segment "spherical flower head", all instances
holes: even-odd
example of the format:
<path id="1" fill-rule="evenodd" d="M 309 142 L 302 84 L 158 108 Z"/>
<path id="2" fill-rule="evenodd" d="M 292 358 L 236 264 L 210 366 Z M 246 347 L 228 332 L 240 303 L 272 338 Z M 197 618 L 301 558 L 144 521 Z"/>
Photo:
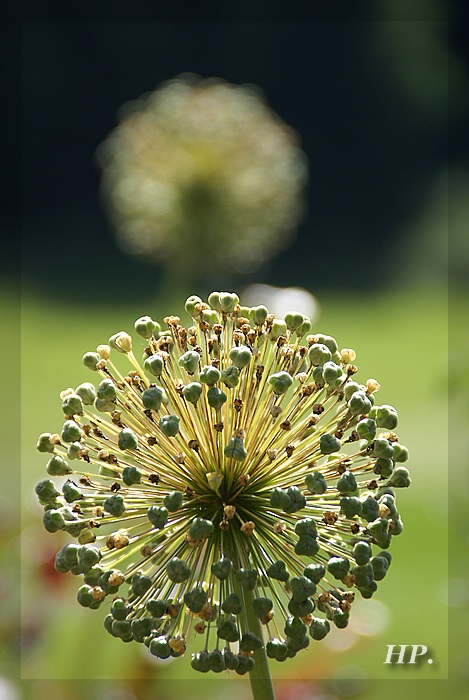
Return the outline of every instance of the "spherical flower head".
<path id="1" fill-rule="evenodd" d="M 151 256 L 158 260 L 190 261 L 192 271 L 198 270 L 201 277 L 207 264 L 222 263 L 225 268 L 235 272 L 251 271 L 273 256 L 291 241 L 304 208 L 301 195 L 307 178 L 307 164 L 295 132 L 282 121 L 253 87 L 233 85 L 220 79 L 203 79 L 193 75 L 184 75 L 165 83 L 125 108 L 120 123 L 99 148 L 98 157 L 102 170 L 102 191 L 119 243 L 126 252 Z"/>
<path id="2" fill-rule="evenodd" d="M 396 504 L 396 489 L 409 487 L 408 452 L 394 431 L 398 421 L 397 411 L 388 404 L 376 404 L 377 380 L 358 381 L 354 350 L 340 349 L 334 337 L 316 332 L 303 336 L 303 320 L 292 313 L 278 320 L 263 307 L 243 308 L 236 294 L 215 292 L 209 296 L 210 305 L 193 296 L 186 303 L 188 326 L 176 316 L 168 316 L 160 324 L 145 315 L 138 319 L 135 338 L 122 331 L 114 336 L 105 357 L 86 352 L 86 365 L 95 379 L 61 393 L 66 411 L 61 432 L 40 434 L 36 449 L 45 454 L 47 475 L 64 480 L 61 487 L 48 477 L 39 482 L 35 491 L 44 511 L 44 527 L 50 532 L 64 531 L 77 540 L 59 550 L 54 564 L 58 572 L 82 576 L 77 595 L 78 604 L 91 609 L 106 608 L 104 627 L 117 641 L 143 643 L 159 660 L 184 655 L 188 643 L 198 643 L 190 664 L 198 671 L 249 673 L 261 648 L 272 659 L 284 662 L 336 628 L 347 627 L 356 594 L 370 598 L 392 563 L 388 547 L 404 528 Z"/>

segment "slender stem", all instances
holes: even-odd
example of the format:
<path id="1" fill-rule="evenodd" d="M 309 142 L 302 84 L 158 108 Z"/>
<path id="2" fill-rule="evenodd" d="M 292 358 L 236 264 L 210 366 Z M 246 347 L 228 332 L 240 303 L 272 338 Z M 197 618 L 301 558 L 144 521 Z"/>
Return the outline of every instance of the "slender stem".
<path id="1" fill-rule="evenodd" d="M 255 666 L 250 673 L 250 680 L 253 700 L 275 700 L 275 694 L 272 681 L 268 659 L 264 646 L 253 653 L 253 658 L 255 662 Z M 254 613 L 252 604 L 254 599 L 254 592 L 244 589 L 244 596 L 245 606 L 249 630 L 261 639 L 263 639 L 263 632 L 261 623 Z"/>

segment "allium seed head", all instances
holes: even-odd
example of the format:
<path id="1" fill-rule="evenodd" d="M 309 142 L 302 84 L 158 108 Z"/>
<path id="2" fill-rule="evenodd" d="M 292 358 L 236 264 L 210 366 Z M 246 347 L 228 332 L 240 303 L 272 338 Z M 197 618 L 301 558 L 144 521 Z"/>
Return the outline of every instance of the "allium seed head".
<path id="1" fill-rule="evenodd" d="M 98 378 L 61 393 L 65 417 L 60 436 L 42 433 L 36 449 L 49 455 L 45 470 L 52 477 L 66 477 L 60 491 L 50 478 L 36 485 L 36 494 L 44 509 L 44 527 L 50 532 L 65 531 L 78 540 L 60 549 L 54 562 L 58 572 L 84 576 L 76 597 L 81 605 L 95 610 L 108 601 L 104 627 L 113 637 L 145 644 L 151 654 L 161 659 L 184 655 L 187 640 L 206 640 L 192 658 L 192 667 L 202 672 L 229 669 L 241 674 L 251 671 L 256 651 L 264 645 L 268 657 L 282 661 L 327 635 L 331 627 L 345 628 L 353 611 L 354 590 L 369 599 L 392 562 L 387 548 L 404 527 L 396 506 L 395 489 L 409 486 L 408 451 L 394 431 L 399 419 L 392 405 L 375 405 L 376 379 L 359 384 L 349 363 L 356 355 L 352 349 L 339 350 L 335 338 L 319 333 L 304 339 L 304 323 L 295 312 L 277 320 L 263 307 L 241 308 L 236 294 L 212 293 L 207 304 L 192 296 L 185 302 L 191 325 L 185 329 L 177 316 L 167 316 L 165 329 L 146 315 L 136 321 L 137 339 L 122 331 L 111 337 L 106 352 L 85 353 L 84 363 Z M 141 361 L 133 354 L 140 345 Z"/>

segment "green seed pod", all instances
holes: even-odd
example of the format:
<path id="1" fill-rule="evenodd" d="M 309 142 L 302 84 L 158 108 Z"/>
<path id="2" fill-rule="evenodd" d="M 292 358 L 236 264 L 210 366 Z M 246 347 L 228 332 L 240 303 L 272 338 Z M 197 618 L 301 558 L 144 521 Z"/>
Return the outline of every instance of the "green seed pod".
<path id="1" fill-rule="evenodd" d="M 374 580 L 378 581 L 382 580 L 385 576 L 390 565 L 390 561 L 386 557 L 381 555 L 388 554 L 388 552 L 381 552 L 379 555 L 375 556 L 370 559 L 370 563 L 373 569 L 373 574 Z"/>
<path id="2" fill-rule="evenodd" d="M 323 369 L 323 377 L 325 381 L 329 384 L 331 384 L 342 375 L 342 368 L 337 364 L 332 361 L 324 362 Z"/>
<path id="3" fill-rule="evenodd" d="M 114 517 L 120 517 L 125 511 L 125 507 L 124 500 L 122 496 L 118 494 L 115 494 L 104 500 L 103 506 L 104 510 Z"/>
<path id="4" fill-rule="evenodd" d="M 81 451 L 85 448 L 84 447 L 80 442 L 75 442 L 70 444 L 67 450 L 67 458 L 70 460 L 78 459 L 80 456 Z"/>
<path id="5" fill-rule="evenodd" d="M 92 588 L 85 584 L 78 589 L 77 594 L 77 599 L 78 603 L 84 607 L 90 607 L 94 600 L 92 593 Z"/>
<path id="6" fill-rule="evenodd" d="M 306 634 L 301 637 L 296 638 L 288 637 L 287 645 L 289 652 L 297 653 L 296 652 L 306 648 L 309 646 L 309 638 Z"/>
<path id="7" fill-rule="evenodd" d="M 365 587 L 363 587 L 359 589 L 361 594 L 363 598 L 371 598 L 374 592 L 378 589 L 378 585 L 375 581 L 371 581 L 369 585 Z"/>
<path id="8" fill-rule="evenodd" d="M 286 335 L 287 331 L 287 326 L 285 322 L 278 319 L 274 319 L 269 334 L 269 336 L 272 341 L 276 341 L 280 337 Z"/>
<path id="9" fill-rule="evenodd" d="M 180 583 L 185 581 L 189 578 L 190 574 L 190 569 L 186 563 L 182 560 L 174 556 L 166 565 L 166 571 L 169 579 L 175 583 Z"/>
<path id="10" fill-rule="evenodd" d="M 229 354 L 230 359 L 237 368 L 241 370 L 249 364 L 252 358 L 252 353 L 248 346 L 243 345 L 233 347 L 230 351 Z"/>
<path id="11" fill-rule="evenodd" d="M 83 404 L 88 405 L 93 405 L 95 399 L 97 395 L 95 388 L 90 382 L 84 382 L 76 388 L 75 392 L 81 399 Z"/>
<path id="12" fill-rule="evenodd" d="M 100 551 L 88 543 L 79 548 L 78 553 L 78 562 L 84 574 L 88 571 L 95 565 L 100 561 L 101 557 Z"/>
<path id="13" fill-rule="evenodd" d="M 395 462 L 406 462 L 409 456 L 408 449 L 404 446 L 398 443 L 393 443 L 393 451 L 392 460 Z"/>
<path id="14" fill-rule="evenodd" d="M 308 351 L 308 357 L 312 365 L 316 366 L 325 365 L 323 364 L 332 360 L 332 354 L 327 346 L 323 344 L 319 343 L 313 343 L 310 347 Z"/>
<path id="15" fill-rule="evenodd" d="M 74 482 L 68 480 L 62 485 L 62 490 L 65 500 L 69 503 L 83 498 L 82 494 L 80 490 Z"/>
<path id="16" fill-rule="evenodd" d="M 95 407 L 98 411 L 112 413 L 116 407 L 115 402 L 104 399 L 96 398 L 94 404 Z"/>
<path id="17" fill-rule="evenodd" d="M 200 540 L 208 538 L 213 532 L 214 528 L 212 521 L 199 517 L 195 517 L 189 529 L 189 534 L 193 539 Z"/>
<path id="18" fill-rule="evenodd" d="M 225 457 L 231 458 L 237 461 L 242 461 L 246 458 L 248 453 L 245 448 L 243 438 L 239 437 L 232 437 L 227 445 L 224 450 Z"/>
<path id="19" fill-rule="evenodd" d="M 35 487 L 35 492 L 39 499 L 42 503 L 46 503 L 50 501 L 54 501 L 57 496 L 61 494 L 56 490 L 54 482 L 50 479 L 46 479 L 39 482 Z"/>
<path id="20" fill-rule="evenodd" d="M 94 565 L 89 571 L 85 573 L 83 579 L 85 583 L 92 586 L 99 585 L 98 582 L 99 578 L 103 575 L 103 569 L 99 566 Z"/>
<path id="21" fill-rule="evenodd" d="M 221 650 L 217 649 L 209 653 L 208 661 L 210 670 L 216 673 L 219 673 L 225 670 L 224 657 Z"/>
<path id="22" fill-rule="evenodd" d="M 167 398 L 166 393 L 162 387 L 153 386 L 143 391 L 142 396 L 142 401 L 145 409 L 150 410 L 159 410 L 162 403 L 167 403 Z"/>
<path id="23" fill-rule="evenodd" d="M 200 360 L 200 356 L 198 352 L 190 350 L 181 355 L 178 361 L 178 365 L 188 373 L 188 374 L 193 375 L 197 369 L 199 365 Z"/>
<path id="24" fill-rule="evenodd" d="M 388 494 L 383 494 L 378 501 L 379 505 L 385 505 L 390 511 L 389 515 L 392 517 L 397 516 L 398 514 L 396 506 L 396 500 L 394 495 Z"/>
<path id="25" fill-rule="evenodd" d="M 315 494 L 322 494 L 326 492 L 327 488 L 327 483 L 323 475 L 320 472 L 316 471 L 312 473 L 307 475 L 305 481 L 306 486 L 309 492 Z"/>
<path id="26" fill-rule="evenodd" d="M 345 494 L 349 494 L 355 492 L 357 488 L 357 484 L 356 479 L 353 473 L 347 470 L 341 475 L 337 483 L 337 488 L 339 492 Z"/>
<path id="27" fill-rule="evenodd" d="M 320 436 L 320 449 L 321 453 L 326 455 L 331 453 L 338 452 L 341 448 L 341 442 L 338 438 L 330 434 L 326 433 Z"/>
<path id="28" fill-rule="evenodd" d="M 175 512 L 181 508 L 183 501 L 183 494 L 178 491 L 172 491 L 165 496 L 163 501 L 165 506 L 169 512 Z"/>
<path id="29" fill-rule="evenodd" d="M 171 415 L 166 415 L 161 417 L 159 422 L 159 426 L 161 430 L 166 437 L 174 437 L 178 434 L 179 430 L 179 424 L 180 420 L 178 416 L 173 414 Z"/>
<path id="30" fill-rule="evenodd" d="M 221 380 L 227 387 L 232 388 L 236 387 L 239 382 L 239 376 L 240 370 L 234 365 L 228 365 L 221 373 Z"/>
<path id="31" fill-rule="evenodd" d="M 196 319 L 199 315 L 199 311 L 196 307 L 202 303 L 202 299 L 195 295 L 190 295 L 186 300 L 185 305 L 185 309 L 189 314 L 192 318 Z"/>
<path id="32" fill-rule="evenodd" d="M 387 430 L 393 430 L 397 427 L 398 423 L 398 416 L 396 410 L 392 406 L 388 405 L 383 405 L 376 408 L 376 417 L 375 419 L 378 427 L 383 428 Z"/>
<path id="33" fill-rule="evenodd" d="M 298 338 L 301 338 L 311 331 L 312 325 L 311 321 L 307 316 L 303 316 L 303 321 L 296 329 L 296 333 Z"/>
<path id="34" fill-rule="evenodd" d="M 138 447 L 138 440 L 137 436 L 131 429 L 127 428 L 123 428 L 119 433 L 118 438 L 118 445 L 121 450 L 136 450 Z"/>
<path id="35" fill-rule="evenodd" d="M 191 403 L 196 404 L 200 398 L 202 391 L 202 385 L 198 382 L 192 382 L 183 387 L 182 393 L 185 399 Z"/>
<path id="36" fill-rule="evenodd" d="M 113 618 L 120 621 L 125 620 L 130 609 L 128 605 L 126 604 L 125 600 L 121 598 L 117 598 L 112 602 L 111 607 L 111 613 Z"/>
<path id="37" fill-rule="evenodd" d="M 291 505 L 291 500 L 288 494 L 283 489 L 279 487 L 275 487 L 271 492 L 270 501 L 270 505 L 274 508 L 278 508 L 285 509 Z"/>
<path id="38" fill-rule="evenodd" d="M 317 537 L 317 529 L 316 522 L 311 518 L 304 518 L 296 522 L 294 530 L 296 534 L 300 536 L 305 535 L 309 535 L 313 537 Z"/>
<path id="39" fill-rule="evenodd" d="M 116 388 L 113 381 L 108 378 L 104 378 L 99 384 L 97 390 L 97 398 L 103 400 L 111 402 L 115 402 L 117 395 Z"/>
<path id="40" fill-rule="evenodd" d="M 378 518 L 372 522 L 368 525 L 367 529 L 377 543 L 381 546 L 381 542 L 386 541 L 387 536 L 389 531 L 389 524 L 387 519 L 383 518 Z"/>
<path id="41" fill-rule="evenodd" d="M 304 318 L 302 314 L 297 312 L 290 312 L 283 316 L 288 329 L 293 332 L 304 322 Z"/>
<path id="42" fill-rule="evenodd" d="M 266 321 L 268 314 L 268 310 L 265 306 L 261 305 L 260 306 L 252 307 L 249 312 L 249 317 L 251 321 L 252 321 L 254 325 L 260 326 Z"/>
<path id="43" fill-rule="evenodd" d="M 82 438 L 82 431 L 79 425 L 75 421 L 71 420 L 67 420 L 64 424 L 62 429 L 61 436 L 61 440 L 68 443 L 78 441 Z"/>
<path id="44" fill-rule="evenodd" d="M 254 599 L 252 604 L 254 613 L 260 620 L 264 619 L 273 609 L 273 603 L 270 599 L 263 597 L 259 597 Z"/>
<path id="45" fill-rule="evenodd" d="M 340 580 L 344 578 L 348 572 L 350 567 L 349 560 L 343 557 L 336 557 L 334 556 L 329 559 L 327 566 L 327 569 L 335 578 Z"/>
<path id="46" fill-rule="evenodd" d="M 149 339 L 153 335 L 159 332 L 160 328 L 159 324 L 154 321 L 150 316 L 143 316 L 134 321 L 134 327 L 136 331 L 139 335 L 145 339 Z"/>
<path id="47" fill-rule="evenodd" d="M 213 310 L 208 309 L 204 309 L 202 312 L 202 321 L 209 324 L 211 326 L 212 326 L 219 323 L 219 317 L 217 312 Z"/>
<path id="48" fill-rule="evenodd" d="M 39 436 L 36 446 L 36 448 L 39 452 L 44 453 L 46 452 L 51 453 L 54 451 L 54 445 L 50 442 L 51 434 L 49 433 L 44 433 Z"/>
<path id="49" fill-rule="evenodd" d="M 240 634 L 237 625 L 234 621 L 230 620 L 221 620 L 217 630 L 217 636 L 222 639 L 230 643 L 237 642 L 240 638 Z"/>
<path id="50" fill-rule="evenodd" d="M 198 586 L 185 593 L 184 597 L 184 601 L 186 605 L 192 612 L 196 613 L 200 612 L 207 602 L 207 594 L 202 587 Z"/>
<path id="51" fill-rule="evenodd" d="M 393 461 L 390 459 L 378 458 L 375 463 L 374 469 L 374 473 L 378 474 L 383 477 L 389 477 L 393 471 L 394 465 Z"/>
<path id="52" fill-rule="evenodd" d="M 358 391 L 363 392 L 364 388 L 364 387 L 353 381 L 348 381 L 344 388 L 344 392 L 345 398 L 348 402 L 349 401 L 353 394 Z"/>
<path id="53" fill-rule="evenodd" d="M 373 456 L 379 458 L 388 459 L 392 459 L 393 453 L 393 447 L 391 443 L 385 438 L 377 438 L 374 443 L 373 448 Z"/>
<path id="54" fill-rule="evenodd" d="M 302 535 L 295 546 L 294 550 L 296 554 L 303 556 L 314 557 L 318 552 L 320 548 L 319 544 L 316 539 L 316 538 L 310 535 Z"/>
<path id="55" fill-rule="evenodd" d="M 232 313 L 237 305 L 239 304 L 239 297 L 235 293 L 221 292 L 219 295 L 219 302 L 222 312 L 227 313 Z"/>
<path id="56" fill-rule="evenodd" d="M 369 418 L 361 420 L 357 425 L 356 429 L 360 438 L 370 442 L 375 438 L 376 432 L 376 424 L 374 420 Z"/>
<path id="57" fill-rule="evenodd" d="M 97 583 L 105 592 L 109 594 L 113 594 L 117 593 L 119 589 L 119 585 L 114 585 L 109 583 L 109 579 L 114 575 L 112 574 L 121 573 L 116 570 L 112 569 L 103 572 L 99 578 Z"/>
<path id="58" fill-rule="evenodd" d="M 302 639 L 306 633 L 307 629 L 306 624 L 302 620 L 297 617 L 289 617 L 285 623 L 284 632 L 287 637 L 294 639 Z"/>
<path id="59" fill-rule="evenodd" d="M 404 467 L 396 467 L 392 473 L 390 479 L 387 483 L 387 485 L 397 488 L 406 488 L 411 485 L 411 481 L 410 474 L 408 469 Z"/>
<path id="60" fill-rule="evenodd" d="M 289 585 L 292 591 L 292 597 L 295 601 L 300 603 L 305 601 L 316 592 L 316 585 L 308 578 L 304 576 L 298 576 L 291 579 Z"/>
<path id="61" fill-rule="evenodd" d="M 65 415 L 73 416 L 74 415 L 83 415 L 83 404 L 81 399 L 79 395 L 74 393 L 70 393 L 64 398 L 62 402 L 62 409 Z"/>
<path id="62" fill-rule="evenodd" d="M 211 365 L 205 365 L 202 369 L 199 376 L 200 382 L 212 387 L 220 380 L 221 374 L 219 370 L 215 367 Z"/>
<path id="63" fill-rule="evenodd" d="M 239 663 L 239 657 L 235 653 L 230 650 L 226 648 L 222 650 L 224 658 L 225 666 L 226 670 L 237 670 Z"/>
<path id="64" fill-rule="evenodd" d="M 281 395 L 287 392 L 290 387 L 291 387 L 293 380 L 291 376 L 288 372 L 284 371 L 280 371 L 269 376 L 268 381 L 269 384 L 272 388 L 273 392 L 277 395 Z"/>
<path id="65" fill-rule="evenodd" d="M 251 672 L 255 666 L 255 660 L 250 656 L 245 656 L 239 653 L 238 657 L 239 661 L 238 667 L 236 669 L 236 673 L 239 675 L 244 675 Z"/>
<path id="66" fill-rule="evenodd" d="M 148 576 L 143 575 L 138 572 L 132 576 L 131 583 L 131 592 L 140 597 L 144 595 L 151 588 L 152 584 L 152 579 Z"/>
<path id="67" fill-rule="evenodd" d="M 193 655 L 191 661 L 191 667 L 195 670 L 204 673 L 208 672 L 210 669 L 209 653 L 206 651 L 201 651 Z"/>
<path id="68" fill-rule="evenodd" d="M 126 354 L 132 350 L 132 340 L 130 336 L 124 331 L 120 331 L 109 338 L 108 343 L 111 347 L 119 352 Z"/>
<path id="69" fill-rule="evenodd" d="M 63 476 L 71 473 L 72 470 L 64 459 L 58 455 L 52 456 L 47 463 L 46 468 L 47 473 L 52 476 Z"/>
<path id="70" fill-rule="evenodd" d="M 240 568 L 236 573 L 236 577 L 239 582 L 244 588 L 248 590 L 252 590 L 255 588 L 257 581 L 257 576 L 258 574 L 256 569 L 252 569 Z"/>
<path id="71" fill-rule="evenodd" d="M 217 411 L 221 409 L 225 402 L 226 402 L 227 398 L 226 394 L 217 387 L 210 387 L 207 393 L 207 399 L 210 406 Z"/>
<path id="72" fill-rule="evenodd" d="M 312 613 L 315 607 L 311 599 L 307 598 L 306 600 L 300 603 L 291 598 L 288 604 L 288 609 L 291 615 L 295 617 L 304 617 Z"/>
<path id="73" fill-rule="evenodd" d="M 145 617 L 146 618 L 134 619 L 131 623 L 131 630 L 133 639 L 141 644 L 147 636 L 151 634 L 152 630 L 153 622 L 151 618 Z"/>
<path id="74" fill-rule="evenodd" d="M 368 414 L 372 407 L 372 405 L 369 399 L 363 391 L 355 391 L 351 396 L 348 402 L 348 406 L 349 410 L 352 415 L 364 415 Z"/>
<path id="75" fill-rule="evenodd" d="M 122 476 L 123 482 L 128 486 L 140 483 L 142 474 L 140 470 L 136 467 L 132 467 L 128 466 L 123 469 Z"/>
<path id="76" fill-rule="evenodd" d="M 150 641 L 149 649 L 151 654 L 161 659 L 166 659 L 170 657 L 171 653 L 171 649 L 168 642 L 165 637 L 160 637 L 154 638 Z"/>
<path id="77" fill-rule="evenodd" d="M 83 528 L 79 532 L 75 533 L 70 530 L 72 529 L 66 526 L 65 530 L 74 536 L 78 536 L 78 541 L 81 545 L 91 543 L 96 540 L 96 536 L 91 529 L 83 526 L 83 524 L 78 524 L 77 528 Z"/>
<path id="78" fill-rule="evenodd" d="M 266 570 L 266 574 L 271 578 L 284 582 L 288 581 L 290 575 L 287 569 L 284 561 L 279 560 L 269 566 Z"/>
<path id="79" fill-rule="evenodd" d="M 368 496 L 362 503 L 362 514 L 365 520 L 369 522 L 373 521 L 378 517 L 379 507 L 378 501 L 372 496 Z"/>
<path id="80" fill-rule="evenodd" d="M 329 349 L 332 354 L 338 351 L 338 345 L 335 339 L 331 336 L 323 334 L 316 334 L 317 342 L 324 345 Z"/>
<path id="81" fill-rule="evenodd" d="M 372 551 L 371 547 L 366 541 L 360 541 L 355 544 L 353 548 L 352 555 L 354 556 L 355 560 L 358 565 L 363 565 L 368 563 L 372 555 Z"/>
<path id="82" fill-rule="evenodd" d="M 223 580 L 227 579 L 230 575 L 233 569 L 233 565 L 231 560 L 227 558 L 223 558 L 218 561 L 213 563 L 211 566 L 211 571 L 218 579 Z"/>
<path id="83" fill-rule="evenodd" d="M 98 353 L 94 352 L 88 352 L 83 355 L 82 361 L 84 366 L 93 371 L 97 371 L 97 365 L 102 359 Z"/>
<path id="84" fill-rule="evenodd" d="M 155 599 L 151 599 L 146 602 L 146 608 L 149 613 L 153 617 L 157 619 L 161 618 L 166 615 L 167 607 L 167 603 L 163 600 Z"/>
<path id="85" fill-rule="evenodd" d="M 359 498 L 354 496 L 345 496 L 340 499 L 340 512 L 344 514 L 346 518 L 352 519 L 356 515 L 360 515 L 362 512 L 362 504 Z"/>
<path id="86" fill-rule="evenodd" d="M 162 373 L 164 365 L 163 359 L 157 354 L 155 354 L 148 357 L 144 360 L 144 369 L 151 374 L 156 377 L 160 377 Z"/>
<path id="87" fill-rule="evenodd" d="M 261 639 L 251 632 L 245 632 L 242 637 L 239 646 L 241 651 L 247 652 L 252 651 L 257 651 L 263 647 L 263 643 Z"/>
<path id="88" fill-rule="evenodd" d="M 328 621 L 320 618 L 314 618 L 313 621 L 309 627 L 309 633 L 312 639 L 320 641 L 326 637 L 330 630 L 330 625 Z"/>
<path id="89" fill-rule="evenodd" d="M 227 614 L 234 615 L 239 615 L 242 611 L 242 603 L 240 597 L 235 593 L 230 593 L 226 597 L 221 606 L 222 611 Z"/>
<path id="90" fill-rule="evenodd" d="M 325 574 L 326 568 L 321 564 L 313 563 L 304 568 L 303 572 L 305 577 L 311 580 L 313 583 L 318 584 Z"/>
<path id="91" fill-rule="evenodd" d="M 338 610 L 333 613 L 332 621 L 338 629 L 343 629 L 347 627 L 349 620 L 349 613 Z"/>
<path id="92" fill-rule="evenodd" d="M 317 388 L 324 388 L 325 384 L 325 381 L 323 371 L 323 365 L 315 366 L 312 374 L 312 378 Z"/>
<path id="93" fill-rule="evenodd" d="M 284 511 L 290 514 L 298 511 L 303 509 L 306 505 L 306 499 L 298 487 L 292 486 L 287 489 L 286 493 L 290 500 L 290 503 L 284 507 Z"/>
<path id="94" fill-rule="evenodd" d="M 220 296 L 220 292 L 212 292 L 208 297 L 208 302 L 209 304 L 215 311 L 219 312 L 223 309 L 221 309 Z"/>

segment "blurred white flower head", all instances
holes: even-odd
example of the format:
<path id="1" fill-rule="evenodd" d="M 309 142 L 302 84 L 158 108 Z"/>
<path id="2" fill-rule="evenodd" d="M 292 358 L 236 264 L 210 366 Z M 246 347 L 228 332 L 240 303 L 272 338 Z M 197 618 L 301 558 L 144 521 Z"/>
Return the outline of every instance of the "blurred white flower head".
<path id="1" fill-rule="evenodd" d="M 203 79 L 189 73 L 162 84 L 154 91 L 123 107 L 119 124 L 98 149 L 97 156 L 102 172 L 102 194 L 120 245 L 126 252 L 144 255 L 167 263 L 177 261 L 175 268 L 184 271 L 216 263 L 229 272 L 251 272 L 290 243 L 304 209 L 301 193 L 307 180 L 307 162 L 295 131 L 285 124 L 252 86 L 236 86 L 217 78 Z"/>

